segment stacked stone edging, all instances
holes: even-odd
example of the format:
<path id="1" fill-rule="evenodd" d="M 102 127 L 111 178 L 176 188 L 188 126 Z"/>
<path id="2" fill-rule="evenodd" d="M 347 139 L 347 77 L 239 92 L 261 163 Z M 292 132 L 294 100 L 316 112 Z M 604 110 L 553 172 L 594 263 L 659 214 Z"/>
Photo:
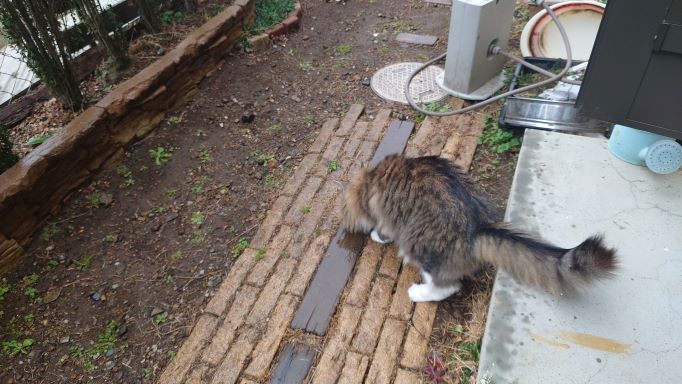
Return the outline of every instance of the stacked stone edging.
<path id="1" fill-rule="evenodd" d="M 41 145 L 0 176 L 0 249 L 7 246 L 5 241 L 24 246 L 29 243 L 34 230 L 59 209 L 61 202 L 106 163 L 116 161 L 123 153 L 126 145 L 144 136 L 165 118 L 166 113 L 180 106 L 197 92 L 199 82 L 216 68 L 242 35 L 244 25 L 251 22 L 255 16 L 255 0 L 237 0 L 234 4 L 191 33 L 174 49 L 116 88 L 96 104 L 87 109 L 73 120 L 60 132 Z M 0 253 L 0 274 L 12 267 L 17 261 L 16 253 L 6 258 Z"/>

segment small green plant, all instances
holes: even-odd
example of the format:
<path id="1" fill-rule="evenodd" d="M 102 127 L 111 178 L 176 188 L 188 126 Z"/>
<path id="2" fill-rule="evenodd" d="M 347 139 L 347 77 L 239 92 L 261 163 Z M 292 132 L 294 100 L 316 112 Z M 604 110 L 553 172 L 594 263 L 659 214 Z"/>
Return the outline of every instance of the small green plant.
<path id="1" fill-rule="evenodd" d="M 269 161 L 274 159 L 274 155 L 263 153 L 258 150 L 254 150 L 250 152 L 250 156 L 254 158 L 256 162 L 262 165 L 264 165 Z"/>
<path id="2" fill-rule="evenodd" d="M 240 237 L 237 242 L 237 244 L 233 247 L 232 252 L 232 259 L 236 259 L 248 248 L 249 244 L 249 239 L 244 237 Z"/>
<path id="3" fill-rule="evenodd" d="M 251 25 L 247 28 L 247 32 L 251 35 L 256 35 L 277 24 L 284 20 L 287 16 L 294 8 L 294 0 L 259 0 L 256 6 L 256 15 L 254 20 Z"/>
<path id="4" fill-rule="evenodd" d="M 158 326 L 161 325 L 165 324 L 167 320 L 167 314 L 166 312 L 162 312 L 157 314 L 153 317 L 153 320 L 154 324 Z"/>
<path id="5" fill-rule="evenodd" d="M 194 194 L 198 194 L 203 192 L 204 183 L 202 181 L 198 181 L 192 186 L 191 191 Z"/>
<path id="6" fill-rule="evenodd" d="M 117 167 L 117 173 L 124 179 L 122 184 L 120 185 L 123 187 L 129 187 L 135 184 L 135 180 L 134 180 L 132 172 L 127 166 L 123 165 Z"/>
<path id="7" fill-rule="evenodd" d="M 28 354 L 32 345 L 34 345 L 34 340 L 29 338 L 21 340 L 14 340 L 4 341 L 2 344 L 3 352 L 7 354 L 9 357 L 13 357 L 19 354 Z"/>
<path id="8" fill-rule="evenodd" d="M 314 122 L 314 115 L 310 114 L 307 114 L 303 116 L 303 121 L 309 128 Z"/>
<path id="9" fill-rule="evenodd" d="M 431 102 L 424 105 L 424 109 L 431 112 L 438 112 L 440 113 L 449 111 L 451 108 L 450 104 L 445 103 L 441 104 L 436 102 Z M 415 119 L 418 123 L 422 123 L 424 121 L 426 116 L 423 114 L 419 113 L 416 117 Z"/>
<path id="10" fill-rule="evenodd" d="M 331 159 L 333 160 L 329 160 L 327 166 L 327 172 L 330 173 L 337 171 L 339 169 L 339 165 L 337 160 L 335 159 Z"/>
<path id="11" fill-rule="evenodd" d="M 205 148 L 200 151 L 200 157 L 203 163 L 204 162 L 205 163 L 214 161 L 214 159 L 209 150 L 210 149 Z"/>
<path id="12" fill-rule="evenodd" d="M 283 129 L 283 125 L 281 124 L 272 124 L 268 129 L 272 132 L 279 132 Z"/>
<path id="13" fill-rule="evenodd" d="M 256 251 L 255 259 L 257 263 L 258 262 L 261 261 L 265 256 L 265 254 L 266 252 L 264 248 L 258 248 Z"/>
<path id="14" fill-rule="evenodd" d="M 156 215 L 161 215 L 163 214 L 168 210 L 164 207 L 154 207 L 152 210 L 152 212 Z"/>
<path id="15" fill-rule="evenodd" d="M 303 214 L 307 214 L 310 213 L 311 209 L 309 206 L 306 206 L 302 208 L 302 210 Z"/>
<path id="16" fill-rule="evenodd" d="M 28 314 L 24 316 L 24 321 L 27 323 L 33 323 L 33 322 L 35 319 L 35 315 L 31 313 Z"/>
<path id="17" fill-rule="evenodd" d="M 169 284 L 173 283 L 175 279 L 174 278 L 172 275 L 168 274 L 167 274 L 163 277 L 162 281 L 167 284 Z"/>
<path id="18" fill-rule="evenodd" d="M 0 284 L 0 302 L 1 302 L 5 299 L 5 295 L 10 292 L 11 288 L 11 284 L 9 284 L 6 280 L 4 278 Z"/>
<path id="19" fill-rule="evenodd" d="M 176 116 L 171 116 L 168 120 L 169 124 L 174 125 L 176 125 L 180 123 L 181 121 L 180 117 Z"/>
<path id="20" fill-rule="evenodd" d="M 182 251 L 178 250 L 171 254 L 171 258 L 174 260 L 180 260 L 178 259 L 182 258 Z"/>
<path id="21" fill-rule="evenodd" d="M 163 25 L 168 25 L 177 23 L 181 21 L 183 16 L 182 12 L 170 10 L 166 10 L 160 14 L 159 19 Z"/>
<path id="22" fill-rule="evenodd" d="M 204 239 L 204 234 L 199 230 L 197 230 L 193 232 L 193 237 L 192 235 L 191 243 L 194 245 L 198 245 L 202 243 Z"/>
<path id="23" fill-rule="evenodd" d="M 386 54 L 390 51 L 388 47 L 389 46 L 384 45 L 380 45 L 382 46 L 377 47 L 377 51 L 382 54 Z"/>
<path id="24" fill-rule="evenodd" d="M 87 269 L 91 265 L 92 261 L 92 256 L 90 255 L 86 255 L 88 256 L 85 256 L 80 260 L 73 259 L 72 262 L 80 271 Z"/>
<path id="25" fill-rule="evenodd" d="M 29 287 L 24 290 L 24 294 L 28 297 L 34 301 L 36 301 L 38 298 L 39 300 L 39 292 L 36 288 L 32 287 Z"/>
<path id="26" fill-rule="evenodd" d="M 117 241 L 118 237 L 116 234 L 110 233 L 105 236 L 105 241 L 111 243 L 113 243 Z"/>
<path id="27" fill-rule="evenodd" d="M 144 378 L 148 378 L 152 376 L 152 370 L 148 368 L 144 368 L 142 372 L 142 377 Z"/>
<path id="28" fill-rule="evenodd" d="M 202 224 L 203 223 L 205 219 L 204 215 L 200 212 L 196 212 L 192 214 L 191 222 L 192 224 L 197 226 Z"/>
<path id="29" fill-rule="evenodd" d="M 57 228 L 56 224 L 51 223 L 44 227 L 42 231 L 41 230 L 40 238 L 45 241 L 47 241 L 51 239 L 58 233 L 59 233 L 59 229 Z"/>
<path id="30" fill-rule="evenodd" d="M 481 136 L 478 140 L 478 144 L 484 144 L 490 147 L 495 153 L 504 153 L 521 146 L 521 138 L 517 136 L 512 132 L 499 127 L 498 123 L 490 116 L 487 116 L 484 122 L 484 130 Z"/>
<path id="31" fill-rule="evenodd" d="M 139 167 L 139 171 L 143 172 L 147 170 L 148 170 L 148 167 L 146 165 L 142 165 Z"/>
<path id="32" fill-rule="evenodd" d="M 459 347 L 459 354 L 461 359 L 473 361 L 478 362 L 480 353 L 481 344 L 480 340 L 475 342 L 462 342 Z"/>
<path id="33" fill-rule="evenodd" d="M 197 129 L 195 132 L 195 136 L 199 137 L 203 137 L 207 136 L 206 132 L 202 129 Z"/>
<path id="34" fill-rule="evenodd" d="M 120 325 L 116 320 L 112 320 L 107 325 L 104 331 L 98 335 L 98 340 L 92 347 L 85 351 L 84 355 L 90 359 L 90 360 L 83 362 L 84 368 L 87 370 L 91 370 L 95 366 L 88 367 L 86 363 L 96 359 L 100 356 L 105 354 L 114 348 L 118 337 L 118 333 Z M 82 356 L 82 348 L 80 353 Z"/>
<path id="35" fill-rule="evenodd" d="M 315 237 L 319 237 L 320 236 L 322 232 L 321 228 L 317 227 L 316 227 L 313 232 Z"/>
<path id="36" fill-rule="evenodd" d="M 352 46 L 346 43 L 342 43 L 336 47 L 336 52 L 340 54 L 341 55 L 345 55 L 349 54 L 352 50 Z"/>
<path id="37" fill-rule="evenodd" d="M 27 145 L 32 147 L 36 147 L 41 144 L 48 140 L 51 136 L 52 135 L 47 135 L 49 136 L 44 136 L 30 139 L 27 143 Z"/>
<path id="38" fill-rule="evenodd" d="M 22 286 L 24 287 L 28 287 L 32 286 L 36 284 L 40 277 L 37 274 L 33 273 L 33 274 L 25 276 L 22 279 Z"/>
<path id="39" fill-rule="evenodd" d="M 89 201 L 90 199 L 90 204 L 94 207 L 100 207 L 98 206 L 102 204 L 101 200 L 102 198 L 102 193 L 99 191 L 94 191 L 90 194 Z"/>
<path id="40" fill-rule="evenodd" d="M 267 174 L 269 175 L 266 175 L 263 181 L 265 185 L 269 186 L 273 186 L 275 183 L 274 176 L 271 174 Z"/>
<path id="41" fill-rule="evenodd" d="M 169 198 L 175 198 L 177 195 L 178 190 L 175 188 L 167 188 L 165 191 L 165 195 Z"/>
<path id="42" fill-rule="evenodd" d="M 9 132 L 4 125 L 0 125 L 0 174 L 13 165 L 19 160 L 19 156 L 13 152 L 13 144 L 10 139 Z"/>
<path id="43" fill-rule="evenodd" d="M 163 147 L 158 147 L 155 149 L 150 149 L 149 152 L 150 156 L 154 161 L 154 163 L 158 166 L 162 165 L 169 161 L 172 157 L 172 149 L 166 149 Z"/>

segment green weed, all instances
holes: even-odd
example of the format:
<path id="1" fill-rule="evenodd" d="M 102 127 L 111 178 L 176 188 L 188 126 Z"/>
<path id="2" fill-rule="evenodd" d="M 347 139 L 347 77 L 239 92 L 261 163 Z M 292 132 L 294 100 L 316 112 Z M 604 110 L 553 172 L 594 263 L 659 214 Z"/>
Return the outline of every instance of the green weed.
<path id="1" fill-rule="evenodd" d="M 57 224 L 47 224 L 49 225 L 45 226 L 41 232 L 40 237 L 42 240 L 47 241 L 54 237 L 58 232 L 59 234 L 59 230 L 56 225 Z"/>
<path id="2" fill-rule="evenodd" d="M 254 150 L 250 152 L 250 156 L 255 159 L 258 164 L 264 165 L 269 161 L 273 159 L 274 159 L 274 155 L 267 154 L 263 153 L 258 150 Z"/>
<path id="3" fill-rule="evenodd" d="M 349 54 L 352 50 L 352 46 L 346 43 L 342 43 L 336 47 L 336 52 L 341 55 L 345 55 Z"/>
<path id="4" fill-rule="evenodd" d="M 177 23 L 181 21 L 183 17 L 182 12 L 170 10 L 166 10 L 160 14 L 159 18 L 162 24 L 167 25 L 173 24 Z"/>
<path id="5" fill-rule="evenodd" d="M 294 9 L 294 0 L 256 0 L 255 4 L 256 10 L 256 15 L 252 24 L 246 28 L 247 32 L 251 35 L 257 35 L 274 25 L 275 25 L 285 19 L 290 12 Z"/>
<path id="6" fill-rule="evenodd" d="M 495 153 L 504 153 L 516 148 L 520 147 L 522 142 L 520 137 L 516 136 L 513 132 L 500 128 L 498 124 L 491 116 L 487 116 L 484 122 L 484 130 L 481 136 L 478 140 L 478 144 L 484 144 L 490 147 Z"/>
<path id="7" fill-rule="evenodd" d="M 154 161 L 154 163 L 158 166 L 162 165 L 169 161 L 172 157 L 172 149 L 166 149 L 163 147 L 158 147 L 155 149 L 150 149 L 149 152 L 150 156 Z"/>
<path id="8" fill-rule="evenodd" d="M 449 111 L 451 108 L 450 104 L 444 103 L 431 102 L 424 105 L 424 109 L 431 112 L 436 112 L 441 113 Z M 425 119 L 427 115 L 420 113 L 414 118 L 418 123 L 422 123 Z"/>
<path id="9" fill-rule="evenodd" d="M 281 124 L 273 124 L 275 125 L 271 125 L 268 129 L 272 132 L 279 132 L 283 129 L 283 125 Z"/>
<path id="10" fill-rule="evenodd" d="M 6 279 L 5 280 L 4 278 L 0 284 L 0 302 L 4 300 L 6 294 L 10 292 L 11 290 L 11 284 L 8 283 Z"/>
<path id="11" fill-rule="evenodd" d="M 258 262 L 262 260 L 265 256 L 266 251 L 265 250 L 264 248 L 258 248 L 256 252 L 255 258 L 256 262 Z"/>
<path id="12" fill-rule="evenodd" d="M 167 188 L 164 193 L 169 198 L 175 198 L 177 195 L 178 190 L 175 188 Z"/>
<path id="13" fill-rule="evenodd" d="M 335 159 L 331 159 L 333 160 L 329 160 L 327 166 L 327 172 L 330 173 L 337 171 L 339 169 L 339 165 L 337 160 Z"/>
<path id="14" fill-rule="evenodd" d="M 33 339 L 28 338 L 21 340 L 15 340 L 3 341 L 2 346 L 3 352 L 7 354 L 9 357 L 13 357 L 19 354 L 27 355 L 30 351 L 30 347 L 35 343 Z"/>
<path id="15" fill-rule="evenodd" d="M 237 242 L 237 244 L 233 247 L 232 252 L 232 259 L 236 259 L 248 248 L 249 244 L 249 239 L 244 237 L 240 237 Z"/>
<path id="16" fill-rule="evenodd" d="M 117 241 L 118 237 L 116 234 L 110 233 L 105 236 L 105 241 L 111 243 L 113 243 Z"/>
<path id="17" fill-rule="evenodd" d="M 203 163 L 204 162 L 205 163 L 214 161 L 214 159 L 210 152 L 210 150 L 206 148 L 205 148 L 200 151 L 200 157 Z"/>
<path id="18" fill-rule="evenodd" d="M 203 223 L 205 219 L 204 215 L 200 212 L 196 212 L 192 214 L 191 222 L 192 224 L 197 226 L 202 224 Z"/>
<path id="19" fill-rule="evenodd" d="M 122 166 L 117 167 L 117 173 L 124 179 L 122 184 L 120 185 L 123 187 L 129 187 L 135 184 L 135 180 L 134 180 L 132 171 L 126 166 L 124 165 L 120 165 Z"/>
<path id="20" fill-rule="evenodd" d="M 153 317 L 153 320 L 154 324 L 158 326 L 161 325 L 165 324 L 167 321 L 167 314 L 166 312 L 162 312 L 157 314 Z"/>
<path id="21" fill-rule="evenodd" d="M 92 255 L 88 255 L 83 257 L 83 259 L 79 260 L 74 259 L 73 258 L 72 263 L 77 266 L 78 269 L 82 271 L 83 270 L 88 269 L 92 262 Z"/>

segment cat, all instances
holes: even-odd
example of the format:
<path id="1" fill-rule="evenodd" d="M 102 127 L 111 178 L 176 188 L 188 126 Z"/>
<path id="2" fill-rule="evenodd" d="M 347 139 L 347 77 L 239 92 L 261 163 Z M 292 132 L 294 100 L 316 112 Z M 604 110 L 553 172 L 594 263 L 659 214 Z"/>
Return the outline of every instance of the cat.
<path id="1" fill-rule="evenodd" d="M 421 269 L 422 283 L 412 285 L 407 292 L 413 302 L 442 300 L 459 291 L 463 277 L 472 275 L 487 264 L 502 268 L 523 283 L 545 289 L 555 294 L 569 293 L 594 280 L 611 276 L 616 267 L 616 251 L 605 246 L 601 236 L 592 236 L 571 250 L 557 247 L 499 221 L 495 206 L 476 189 L 471 180 L 449 160 L 434 156 L 410 158 L 400 155 L 390 155 L 372 169 L 364 168 L 353 176 L 344 193 L 343 226 L 347 232 L 369 233 L 373 240 L 381 243 L 394 242 L 404 263 L 414 264 Z"/>

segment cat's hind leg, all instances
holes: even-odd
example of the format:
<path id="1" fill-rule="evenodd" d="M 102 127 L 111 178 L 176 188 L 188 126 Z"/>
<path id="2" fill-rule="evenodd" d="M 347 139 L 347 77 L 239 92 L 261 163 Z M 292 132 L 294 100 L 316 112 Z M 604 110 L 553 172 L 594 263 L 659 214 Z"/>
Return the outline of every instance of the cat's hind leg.
<path id="1" fill-rule="evenodd" d="M 452 295 L 460 290 L 461 286 L 459 282 L 449 286 L 438 286 L 434 284 L 432 276 L 428 272 L 422 271 L 422 278 L 423 282 L 420 284 L 413 284 L 408 290 L 408 295 L 413 302 L 440 301 Z"/>

